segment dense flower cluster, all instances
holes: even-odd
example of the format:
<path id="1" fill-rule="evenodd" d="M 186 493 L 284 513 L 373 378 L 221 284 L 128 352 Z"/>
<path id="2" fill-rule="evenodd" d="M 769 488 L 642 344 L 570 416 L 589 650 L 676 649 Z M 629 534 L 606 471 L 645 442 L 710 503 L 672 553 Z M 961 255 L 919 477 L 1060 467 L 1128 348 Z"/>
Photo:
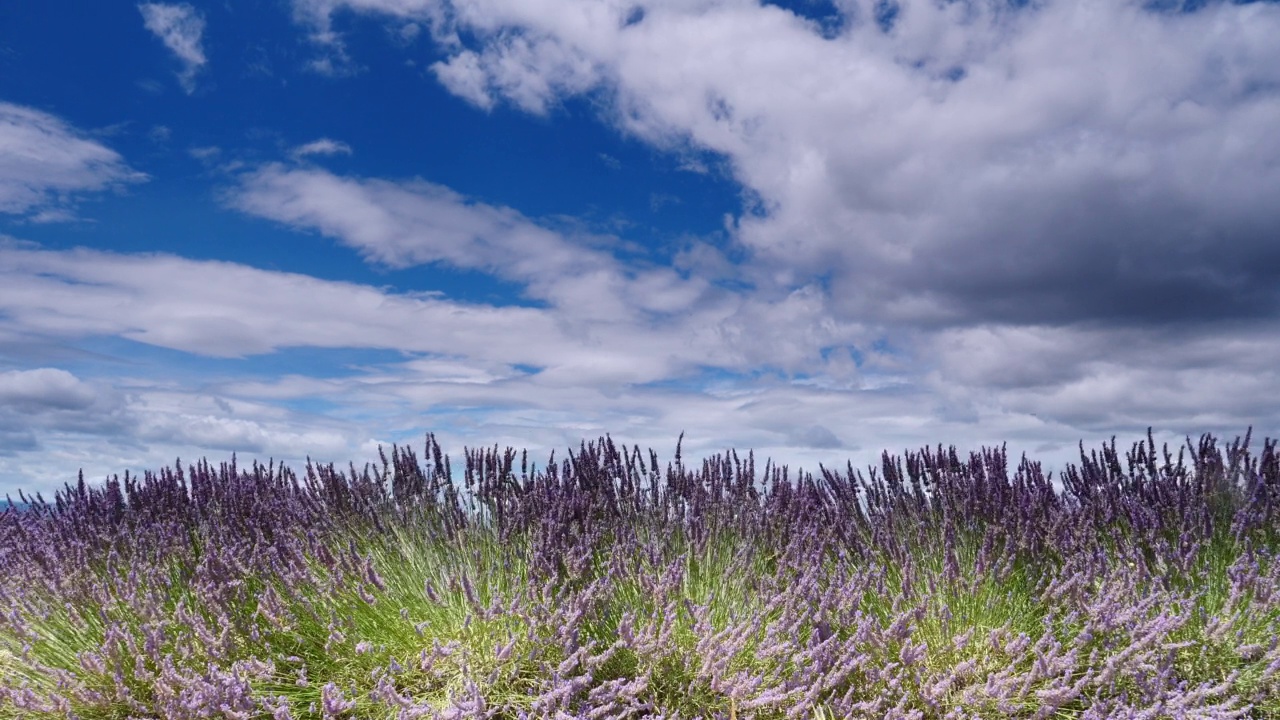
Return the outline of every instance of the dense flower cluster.
<path id="1" fill-rule="evenodd" d="M 428 436 L 424 463 L 403 447 L 362 470 L 308 465 L 302 479 L 285 467 L 200 464 L 67 489 L 0 515 L 0 718 L 735 718 L 1036 718 L 1280 718 L 1280 455 L 1270 439 L 1256 460 L 1240 440 L 1222 450 L 1209 435 L 1174 458 L 1149 436 L 1122 457 L 1112 445 L 1085 455 L 1055 483 L 1025 457 L 1011 477 L 1004 448 L 959 457 L 953 447 L 884 458 L 880 469 L 800 475 L 729 452 L 686 468 L 678 447 L 673 465 L 603 438 L 538 471 L 512 450 L 468 450 L 461 487 L 434 437 Z"/>

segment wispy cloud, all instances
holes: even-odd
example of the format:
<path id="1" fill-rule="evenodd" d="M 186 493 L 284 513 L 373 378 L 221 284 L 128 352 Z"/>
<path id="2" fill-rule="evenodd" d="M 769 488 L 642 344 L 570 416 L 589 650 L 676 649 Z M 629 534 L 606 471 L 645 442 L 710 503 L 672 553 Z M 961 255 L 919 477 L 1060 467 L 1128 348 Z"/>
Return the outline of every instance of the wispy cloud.
<path id="1" fill-rule="evenodd" d="M 189 148 L 187 152 L 194 159 L 204 162 L 208 162 L 214 160 L 222 153 L 221 148 L 214 146 L 201 146 Z"/>
<path id="2" fill-rule="evenodd" d="M 646 382 L 662 379 L 675 370 L 705 364 L 742 370 L 754 364 L 788 372 L 805 372 L 821 366 L 820 348 L 872 341 L 862 323 L 829 321 L 827 302 L 813 285 L 781 293 L 752 295 L 725 290 L 702 278 L 639 259 L 623 264 L 608 249 L 617 238 L 563 235 L 510 209 L 473 201 L 447 188 L 420 180 L 394 181 L 341 176 L 322 170 L 268 164 L 245 174 L 225 198 L 235 208 L 301 229 L 317 231 L 359 251 L 366 260 L 397 269 L 428 264 L 482 272 L 522 286 L 526 297 L 546 305 L 546 317 L 588 363 L 566 358 L 546 365 L 545 376 L 569 379 L 601 376 L 615 382 Z M 627 363 L 604 358 L 595 347 L 598 342 L 628 354 Z M 755 341 L 766 333 L 775 340 L 767 345 Z M 641 350 L 646 344 L 663 348 L 660 352 Z"/>
<path id="3" fill-rule="evenodd" d="M 145 180 L 146 176 L 129 168 L 119 154 L 79 132 L 51 114 L 15 104 L 0 102 L 0 213 L 29 214 L 36 221 L 64 220 L 73 218 L 72 201 L 76 195 Z"/>
<path id="4" fill-rule="evenodd" d="M 332 24 L 332 14 L 343 7 L 343 2 L 331 0 L 295 0 L 292 6 L 295 21 L 308 28 L 309 38 L 320 54 L 307 62 L 305 67 L 315 73 L 332 77 L 349 76 L 358 73 L 358 64 L 349 56 L 343 36 L 334 30 Z M 436 22 L 428 23 L 428 27 L 438 27 L 444 19 L 445 7 L 434 0 L 400 0 L 396 2 L 378 3 L 371 9 L 399 18 L 410 20 L 435 17 Z"/>
<path id="5" fill-rule="evenodd" d="M 144 3 L 137 6 L 143 17 L 146 29 L 153 33 L 177 58 L 183 66 L 178 75 L 179 82 L 188 94 L 194 93 L 196 76 L 208 61 L 201 43 L 205 27 L 205 20 L 192 5 L 185 3 L 172 4 L 156 3 Z"/>
<path id="6" fill-rule="evenodd" d="M 291 155 L 294 159 L 300 159 L 314 155 L 352 155 L 352 149 L 346 143 L 328 138 L 323 138 L 298 146 L 292 150 Z"/>
<path id="7" fill-rule="evenodd" d="M 130 256 L 84 250 L 63 253 L 16 248 L 0 248 L 3 261 L 0 307 L 6 313 L 0 325 L 59 336 L 112 335 L 160 347 L 216 357 L 241 357 L 289 347 L 346 347 L 352 345 L 426 351 L 445 351 L 445 339 L 425 337 L 405 346 L 396 327 L 439 322 L 455 324 L 460 337 L 489 330 L 501 335 L 521 327 L 552 332 L 554 327 L 535 310 L 455 306 L 451 303 L 390 296 L 373 288 L 318 280 L 304 275 L 267 272 L 232 263 L 198 262 L 171 256 Z M 220 277 L 219 287 L 192 293 L 181 289 L 191 284 L 190 279 L 212 273 Z M 270 314 L 257 311 L 266 302 L 261 292 L 251 289 L 261 283 L 274 283 Z M 81 284 L 85 287 L 68 295 L 58 289 Z M 170 281 L 159 280 L 165 271 L 172 273 Z"/>
<path id="8" fill-rule="evenodd" d="M 613 261 L 604 254 L 569 242 L 556 232 L 543 228 L 511 209 L 471 201 L 444 186 L 420 180 L 396 181 L 342 176 L 323 170 L 267 164 L 241 176 L 239 185 L 228 195 L 228 201 L 240 210 L 296 227 L 318 230 L 360 251 L 368 259 L 396 268 L 442 261 L 458 268 L 476 269 L 524 282 L 533 282 L 549 274 L 585 274 L 608 267 Z"/>

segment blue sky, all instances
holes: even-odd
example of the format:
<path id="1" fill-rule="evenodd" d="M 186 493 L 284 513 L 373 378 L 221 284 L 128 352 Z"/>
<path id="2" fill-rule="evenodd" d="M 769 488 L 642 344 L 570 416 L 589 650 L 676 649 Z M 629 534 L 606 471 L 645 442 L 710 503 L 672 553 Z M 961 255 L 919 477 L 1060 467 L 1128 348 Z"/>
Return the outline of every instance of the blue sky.
<path id="1" fill-rule="evenodd" d="M 198 458 L 368 463 L 383 443 L 420 445 L 429 430 L 457 457 L 465 445 L 529 448 L 537 459 L 603 434 L 670 456 L 681 431 L 690 458 L 733 448 L 806 469 L 875 463 L 881 452 L 954 444 L 963 451 L 1003 443 L 1054 470 L 1113 435 L 1128 444 L 1154 425 L 1157 438 L 1179 445 L 1188 434 L 1280 436 L 1280 208 L 1280 5 L 1269 2 L 1136 3 L 1118 0 L 753 2 L 746 0 L 290 0 L 135 4 L 50 0 L 0 5 L 0 493 L 56 489 L 82 469 L 89 481 Z"/>

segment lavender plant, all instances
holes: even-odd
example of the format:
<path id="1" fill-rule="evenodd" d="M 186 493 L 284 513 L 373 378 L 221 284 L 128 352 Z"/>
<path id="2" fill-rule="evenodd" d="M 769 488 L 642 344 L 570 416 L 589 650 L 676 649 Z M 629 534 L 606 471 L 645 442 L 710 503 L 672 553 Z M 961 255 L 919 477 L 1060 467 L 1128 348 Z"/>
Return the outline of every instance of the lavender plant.
<path id="1" fill-rule="evenodd" d="M 678 444 L 674 464 L 602 438 L 539 470 L 511 449 L 467 450 L 461 487 L 433 435 L 427 437 L 424 461 L 400 446 L 360 470 L 308 464 L 302 478 L 283 466 L 198 463 L 88 486 L 82 477 L 47 501 L 41 495 L 0 512 L 0 718 L 762 718 L 1280 718 L 1280 455 L 1270 439 L 1256 460 L 1248 452 L 1250 434 L 1221 450 L 1211 436 L 1158 455 L 1151 434 L 1122 457 L 1113 442 L 1066 469 L 1058 486 L 1025 457 L 1011 476 L 1004 447 L 959 457 L 954 447 L 882 457 L 881 468 L 800 474 L 729 451 L 686 468 Z"/>

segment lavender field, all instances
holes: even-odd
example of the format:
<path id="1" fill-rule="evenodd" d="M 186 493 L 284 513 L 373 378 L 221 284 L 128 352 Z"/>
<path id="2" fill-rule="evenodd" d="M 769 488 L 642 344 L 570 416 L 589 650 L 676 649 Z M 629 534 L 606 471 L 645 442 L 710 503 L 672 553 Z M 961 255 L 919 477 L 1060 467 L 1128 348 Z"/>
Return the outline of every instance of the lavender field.
<path id="1" fill-rule="evenodd" d="M 1126 454 L 1111 443 L 1051 480 L 1029 459 L 1011 471 L 1003 448 L 962 456 L 941 447 L 884 459 L 880 470 L 828 469 L 804 476 L 730 452 L 689 466 L 677 452 L 672 464 L 602 438 L 540 468 L 512 450 L 468 450 L 461 487 L 432 435 L 422 459 L 403 447 L 362 470 L 309 466 L 301 477 L 280 466 L 200 463 L 91 486 L 83 482 L 0 517 L 0 718 L 789 718 L 1280 718 L 1280 455 L 1271 439 L 1254 458 L 1247 437 L 1221 449 L 1210 435 L 1177 451 L 1157 450 L 1150 436 Z"/>

